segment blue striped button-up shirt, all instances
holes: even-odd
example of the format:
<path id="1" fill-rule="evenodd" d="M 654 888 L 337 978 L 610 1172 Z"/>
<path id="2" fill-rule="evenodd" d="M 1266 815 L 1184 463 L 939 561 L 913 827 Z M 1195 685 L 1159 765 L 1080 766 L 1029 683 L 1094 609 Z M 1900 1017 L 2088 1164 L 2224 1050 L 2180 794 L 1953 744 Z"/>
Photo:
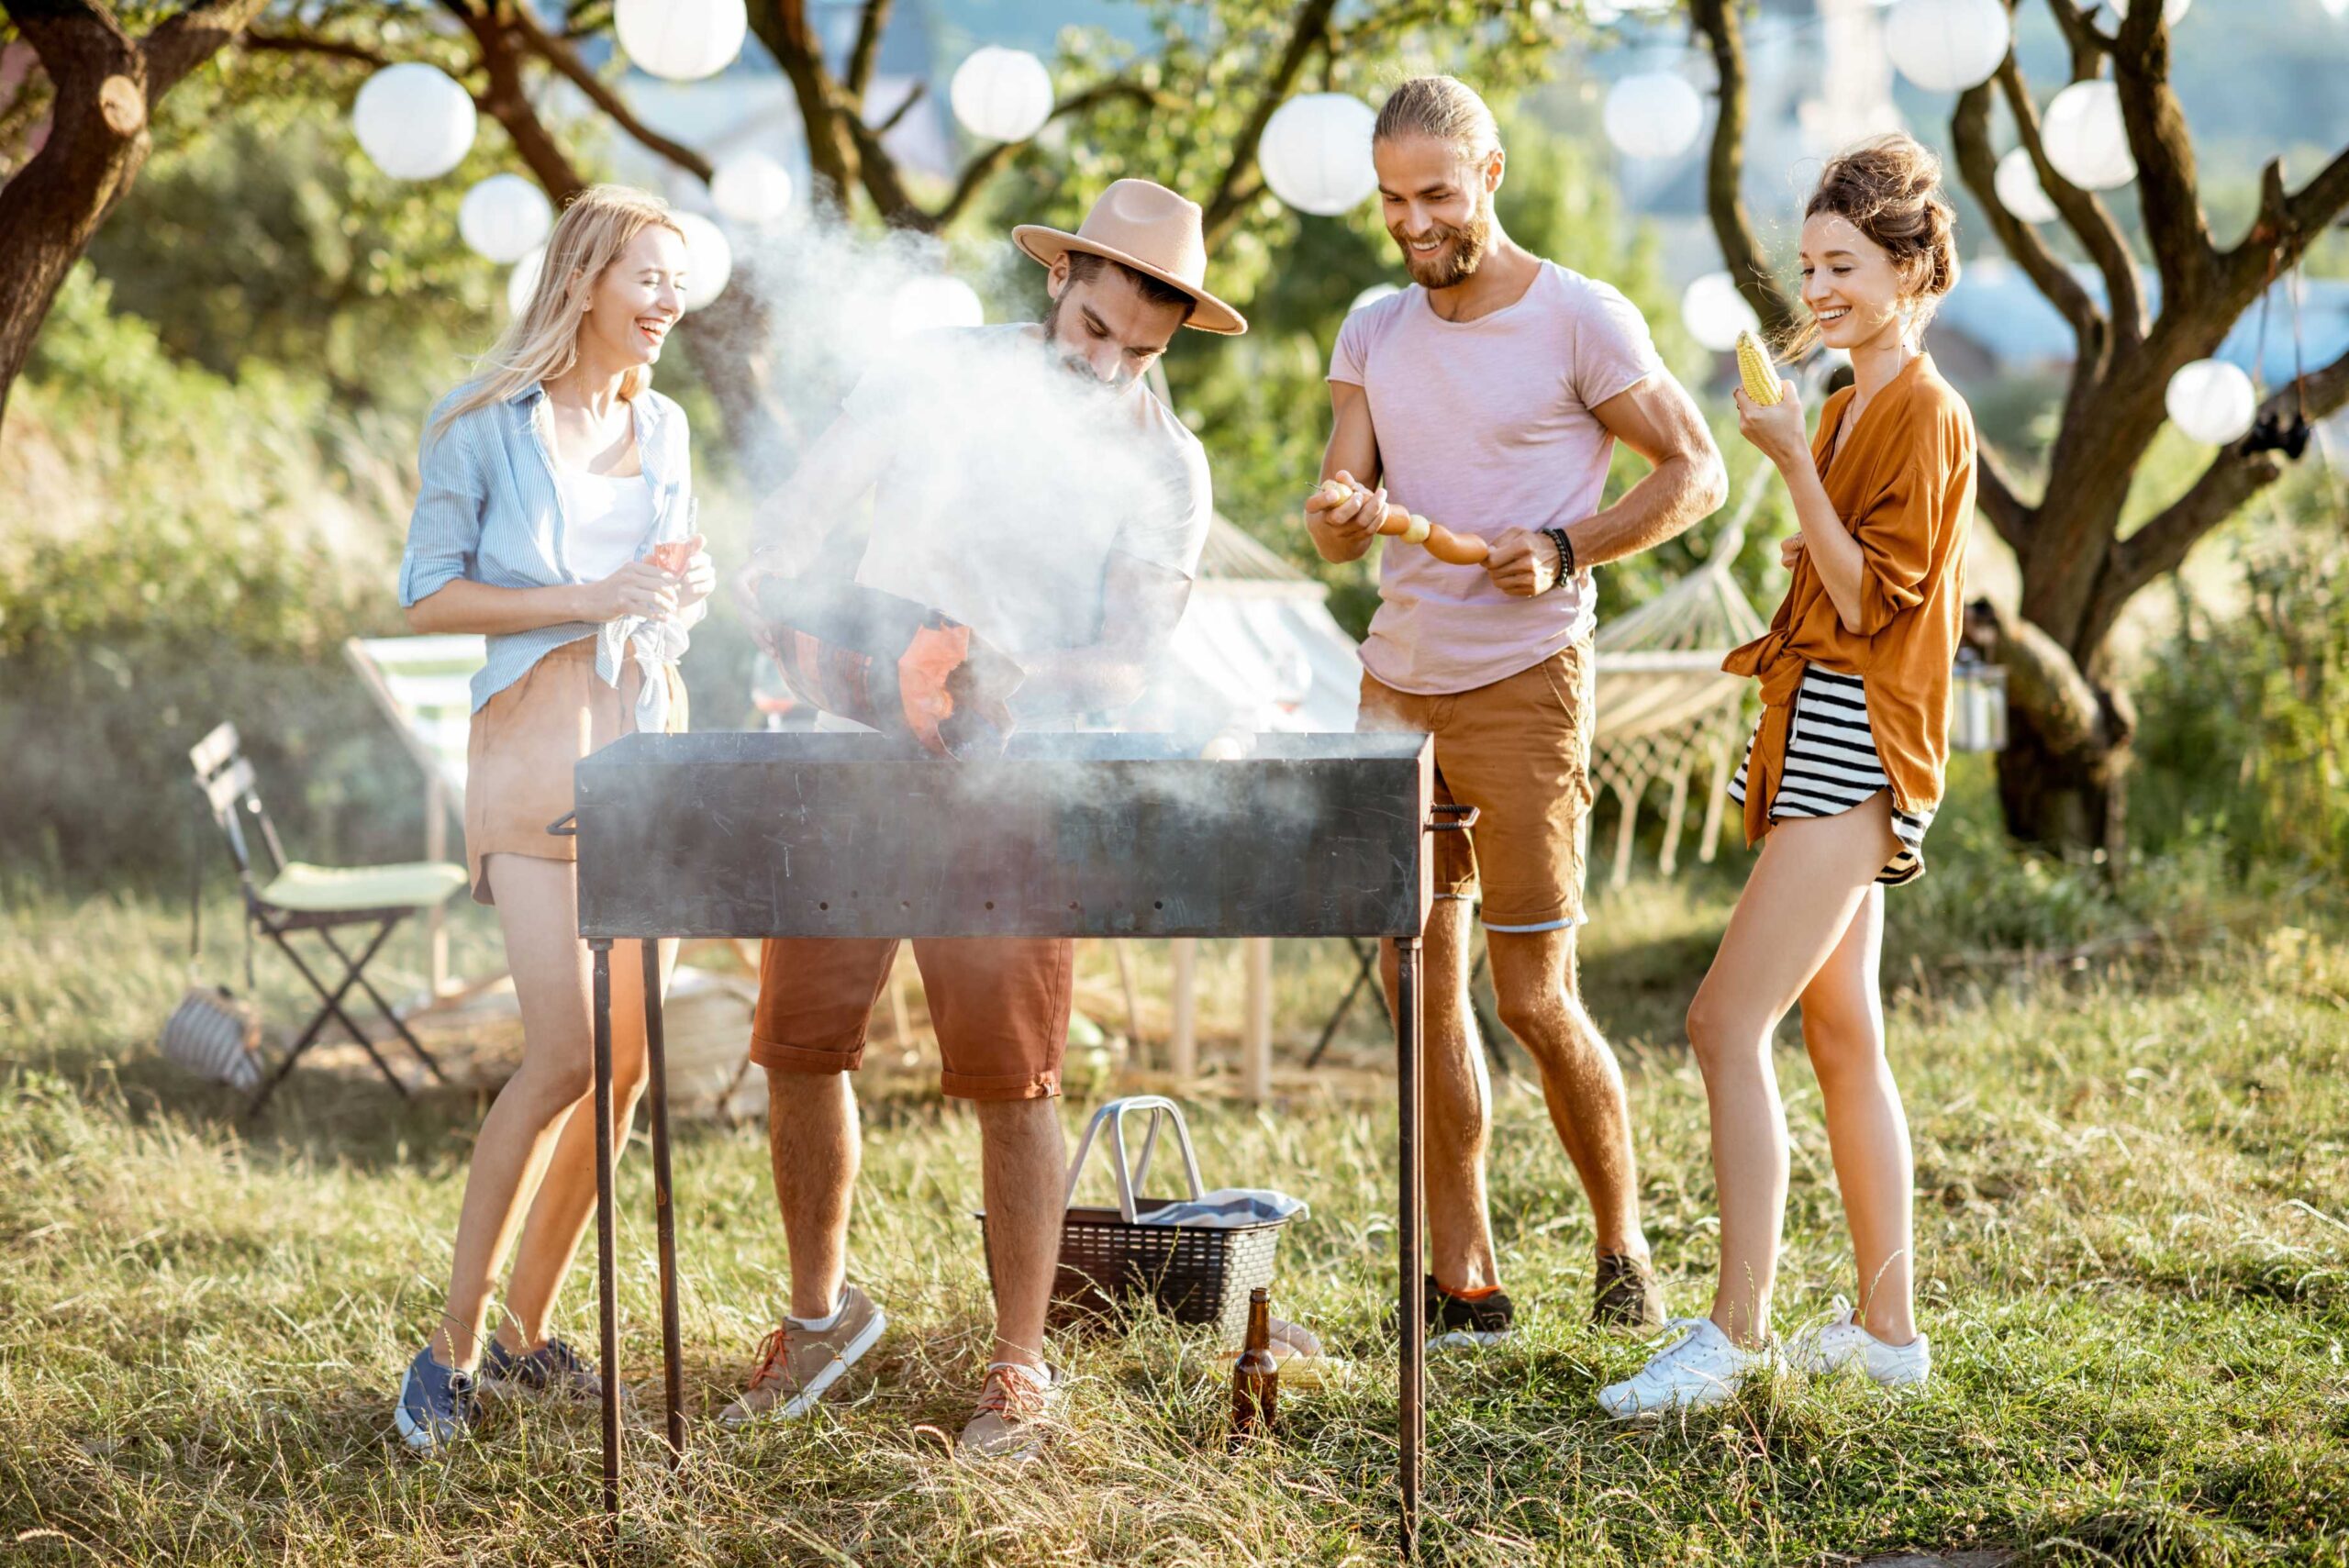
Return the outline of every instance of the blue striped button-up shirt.
<path id="1" fill-rule="evenodd" d="M 419 452 L 420 483 L 399 574 L 399 602 L 409 607 L 459 577 L 508 589 L 540 588 L 584 583 L 569 560 L 565 512 L 541 418 L 544 388 L 535 384 L 507 399 L 471 410 L 435 435 L 439 408 L 428 418 Z M 638 652 L 672 662 L 683 646 L 682 630 L 707 614 L 705 601 L 683 611 L 670 627 L 649 628 L 641 617 L 607 623 L 572 622 L 487 638 L 487 662 L 472 680 L 472 706 L 476 711 L 554 649 L 585 638 L 598 638 L 597 673 L 617 686 L 629 638 L 640 636 Z M 653 543 L 683 540 L 695 530 L 687 421 L 675 402 L 648 387 L 630 402 L 643 479 L 654 493 L 654 524 L 637 554 L 640 560 Z M 646 699 L 656 703 L 665 696 L 665 684 L 647 669 Z M 639 728 L 659 728 L 652 722 L 640 706 Z"/>

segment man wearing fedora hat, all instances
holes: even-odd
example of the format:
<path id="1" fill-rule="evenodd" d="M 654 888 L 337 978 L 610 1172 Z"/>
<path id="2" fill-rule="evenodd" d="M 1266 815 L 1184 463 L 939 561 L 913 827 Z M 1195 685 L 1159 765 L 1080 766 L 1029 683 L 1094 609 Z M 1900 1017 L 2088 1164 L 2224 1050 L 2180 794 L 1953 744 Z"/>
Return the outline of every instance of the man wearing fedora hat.
<path id="1" fill-rule="evenodd" d="M 1025 673 L 1010 711 L 1025 728 L 1095 728 L 1140 696 L 1186 605 L 1212 516 L 1208 471 L 1201 444 L 1143 380 L 1180 328 L 1237 335 L 1246 323 L 1207 288 L 1201 209 L 1169 189 L 1130 178 L 1109 185 L 1074 234 L 1031 225 L 1012 231 L 1019 248 L 1046 267 L 1051 306 L 1042 321 L 923 333 L 864 375 L 764 518 L 749 577 L 801 573 L 870 495 L 873 520 L 855 581 L 943 612 L 1016 661 Z M 1061 1404 L 1061 1382 L 1042 1354 L 1047 1303 L 1057 1261 L 1066 1150 L 1053 1105 L 1071 1012 L 1072 941 L 917 940 L 913 945 L 941 1049 L 944 1093 L 975 1102 L 996 1319 L 990 1362 L 958 1449 L 970 1457 L 1025 1460 L 1038 1453 Z M 860 1063 L 868 1016 L 895 958 L 895 941 L 796 940 L 765 943 L 750 1053 L 769 1075 L 771 1154 L 790 1260 L 790 1312 L 766 1339 L 746 1389 L 721 1418 L 729 1424 L 805 1414 L 882 1335 L 886 1318 L 872 1297 L 844 1278 L 851 1198 L 859 1162 L 859 1121 L 849 1075 Z"/>

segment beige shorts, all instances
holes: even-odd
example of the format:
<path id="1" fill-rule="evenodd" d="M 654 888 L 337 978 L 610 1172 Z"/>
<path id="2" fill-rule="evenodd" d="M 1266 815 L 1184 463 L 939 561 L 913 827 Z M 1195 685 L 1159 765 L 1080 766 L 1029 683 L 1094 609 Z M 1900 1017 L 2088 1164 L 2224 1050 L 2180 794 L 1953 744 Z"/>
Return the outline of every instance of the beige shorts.
<path id="1" fill-rule="evenodd" d="M 464 832 L 470 885 L 476 903 L 495 904 L 484 864 L 496 852 L 575 862 L 575 839 L 548 834 L 546 828 L 573 809 L 573 765 L 579 761 L 635 728 L 633 715 L 642 679 L 636 661 L 626 658 L 618 689 L 604 682 L 596 672 L 596 638 L 588 637 L 551 651 L 518 681 L 495 695 L 472 716 L 464 805 Z M 689 718 L 685 688 L 674 665 L 662 667 L 670 684 L 669 733 L 684 732 Z"/>
<path id="2" fill-rule="evenodd" d="M 1471 831 L 1435 835 L 1436 896 L 1482 900 L 1481 917 L 1488 931 L 1541 932 L 1582 924 L 1587 833 L 1593 795 L 1588 771 L 1595 704 L 1595 655 L 1586 640 L 1504 680 L 1461 693 L 1430 695 L 1401 693 L 1364 673 L 1356 729 L 1422 731 L 1435 738 L 1435 800 L 1473 806 L 1480 815 Z"/>

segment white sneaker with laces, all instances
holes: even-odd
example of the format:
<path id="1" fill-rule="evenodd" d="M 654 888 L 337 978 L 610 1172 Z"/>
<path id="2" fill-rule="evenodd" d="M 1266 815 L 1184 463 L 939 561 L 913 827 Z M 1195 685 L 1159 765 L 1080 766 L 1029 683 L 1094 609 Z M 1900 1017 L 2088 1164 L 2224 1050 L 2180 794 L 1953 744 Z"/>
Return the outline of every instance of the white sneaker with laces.
<path id="1" fill-rule="evenodd" d="M 1737 1346 L 1709 1318 L 1673 1319 L 1665 1329 L 1681 1336 L 1657 1351 L 1637 1375 L 1602 1389 L 1598 1400 L 1609 1417 L 1619 1421 L 1653 1420 L 1667 1411 L 1694 1409 L 1728 1402 L 1749 1381 L 1772 1375 L 1783 1364 L 1775 1345 L 1752 1351 Z"/>
<path id="2" fill-rule="evenodd" d="M 1827 1316 L 1800 1330 L 1792 1340 L 1787 1358 L 1795 1370 L 1809 1375 L 1823 1375 L 1856 1369 L 1884 1388 L 1920 1388 L 1930 1379 L 1932 1360 L 1929 1338 L 1921 1331 L 1907 1345 L 1892 1346 L 1880 1340 L 1865 1328 L 1848 1299 L 1837 1295 Z"/>

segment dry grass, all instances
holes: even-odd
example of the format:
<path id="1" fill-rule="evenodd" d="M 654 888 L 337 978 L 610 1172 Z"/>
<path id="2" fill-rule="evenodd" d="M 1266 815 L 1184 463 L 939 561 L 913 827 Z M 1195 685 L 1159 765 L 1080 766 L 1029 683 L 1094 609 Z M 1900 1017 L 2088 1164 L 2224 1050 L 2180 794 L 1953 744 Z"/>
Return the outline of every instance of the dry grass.
<path id="1" fill-rule="evenodd" d="M 1895 1405 L 1857 1388 L 1775 1388 L 1686 1428 L 1625 1436 L 1596 1418 L 1591 1393 L 1640 1354 L 1581 1329 L 1591 1238 L 1569 1170 L 1523 1077 L 1502 1084 L 1493 1185 L 1505 1269 L 1527 1325 L 1508 1349 L 1435 1368 L 1428 1555 L 1442 1562 L 1808 1562 L 1920 1545 L 2021 1547 L 2050 1562 L 2349 1563 L 2349 955 L 2331 935 L 2284 933 L 2053 971 L 1926 963 L 1895 1008 L 1895 1047 L 1918 1136 L 1924 1311 L 1942 1372 L 1928 1396 Z M 435 1313 L 477 1101 L 460 1094 L 402 1109 L 373 1082 L 307 1070 L 257 1130 L 153 1059 L 144 1043 L 180 983 L 173 910 L 139 901 L 24 895 L 0 923 L 0 1560 L 11 1562 L 523 1563 L 580 1561 L 594 1527 L 597 1443 L 592 1414 L 510 1410 L 449 1460 L 415 1461 L 388 1439 L 393 1380 Z M 733 1438 L 703 1425 L 681 1474 L 656 1462 L 657 1372 L 646 1162 L 625 1168 L 622 1297 L 629 1371 L 649 1394 L 631 1448 L 629 1560 L 643 1562 L 1205 1563 L 1382 1562 L 1391 1556 L 1392 1362 L 1378 1325 L 1393 1277 L 1389 1104 L 1302 1089 L 1273 1111 L 1217 1105 L 1197 1118 L 1209 1175 L 1280 1182 L 1316 1206 L 1282 1244 L 1280 1298 L 1364 1365 L 1353 1387 L 1292 1398 L 1277 1451 L 1227 1459 L 1208 1345 L 1154 1324 L 1069 1346 L 1075 1428 L 1051 1463 L 1016 1480 L 955 1468 L 912 1429 L 962 1419 L 985 1343 L 973 1122 L 915 1086 L 874 1094 L 853 1267 L 893 1314 L 893 1332 L 820 1419 Z M 1589 940 L 1590 989 L 1631 1061 L 1650 1226 L 1677 1308 L 1699 1305 L 1714 1226 L 1700 1082 L 1670 1037 L 1730 896 L 1709 881 L 1612 898 Z M 782 1253 L 758 1129 L 700 1127 L 678 1150 L 689 1398 L 705 1414 L 727 1397 L 782 1295 Z M 1782 1064 L 1797 1144 L 1784 1312 L 1814 1312 L 1849 1273 L 1813 1086 L 1797 1051 Z M 1308 1040 L 1341 970 L 1330 951 L 1284 972 L 1282 1036 Z M 1904 954 L 1981 946 L 1954 913 L 1899 934 Z M 585 1276 L 571 1291 L 573 1337 L 594 1337 Z M 1348 1042 L 1358 1069 L 1379 1062 L 1367 1013 Z"/>

